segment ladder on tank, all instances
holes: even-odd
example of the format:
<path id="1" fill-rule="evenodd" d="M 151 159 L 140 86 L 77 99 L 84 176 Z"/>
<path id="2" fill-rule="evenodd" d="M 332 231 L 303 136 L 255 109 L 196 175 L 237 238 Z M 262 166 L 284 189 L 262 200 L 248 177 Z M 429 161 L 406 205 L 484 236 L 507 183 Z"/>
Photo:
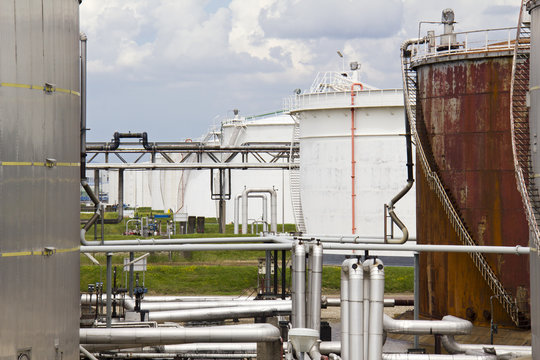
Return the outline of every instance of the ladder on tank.
<path id="1" fill-rule="evenodd" d="M 530 153 L 529 110 L 527 103 L 527 94 L 529 90 L 530 48 L 530 24 L 524 21 L 524 16 L 526 11 L 525 6 L 526 1 L 522 1 L 514 52 L 511 86 L 510 93 L 512 146 L 515 168 L 516 181 L 523 200 L 526 215 L 530 230 L 533 237 L 534 247 L 538 249 L 540 245 L 540 230 L 538 225 L 540 222 L 540 198 L 534 174 Z"/>
<path id="2" fill-rule="evenodd" d="M 306 232 L 306 228 L 302 209 L 302 205 L 300 189 L 300 171 L 299 167 L 289 167 L 290 193 L 293 212 L 297 229 L 297 231 L 304 233 Z M 291 147 L 295 144 L 299 143 L 300 132 L 299 125 L 299 119 L 293 115 L 292 118 L 294 119 L 293 138 L 291 143 Z M 299 159 L 291 149 L 289 163 L 294 164 L 298 163 Z"/>
<path id="3" fill-rule="evenodd" d="M 473 246 L 477 245 L 464 224 L 436 171 L 433 170 L 417 130 L 416 124 L 417 92 L 417 77 L 416 70 L 411 67 L 411 53 L 408 48 L 412 43 L 408 42 L 403 45 L 401 53 L 402 75 L 404 85 L 405 105 L 416 147 L 416 152 L 430 188 L 435 192 L 443 207 L 451 223 L 459 238 L 464 245 Z M 517 305 L 516 300 L 512 295 L 508 293 L 499 279 L 490 266 L 483 254 L 478 252 L 468 253 L 482 276 L 507 313 L 518 327 L 529 326 L 528 320 L 524 319 Z"/>

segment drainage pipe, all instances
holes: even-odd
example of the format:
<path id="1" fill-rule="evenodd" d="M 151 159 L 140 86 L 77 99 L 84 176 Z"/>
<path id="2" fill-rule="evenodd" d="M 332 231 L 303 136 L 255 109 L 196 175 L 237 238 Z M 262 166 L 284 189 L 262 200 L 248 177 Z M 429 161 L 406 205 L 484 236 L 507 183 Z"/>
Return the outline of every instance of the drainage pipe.
<path id="1" fill-rule="evenodd" d="M 349 244 L 325 243 L 325 250 L 363 250 L 376 251 L 380 250 L 397 251 L 438 252 L 475 253 L 473 252 L 483 253 L 506 254 L 511 254 L 518 255 L 530 253 L 530 248 L 522 246 L 485 246 L 453 245 L 410 245 L 406 244 L 402 245 L 388 244 Z"/>
<path id="2" fill-rule="evenodd" d="M 292 242 L 288 244 L 284 243 L 269 243 L 265 244 L 197 244 L 175 245 L 128 245 L 124 246 L 120 245 L 111 246 L 107 245 L 95 246 L 80 246 L 80 252 L 157 252 L 180 251 L 207 251 L 230 250 L 248 250 L 252 251 L 269 250 L 290 250 L 293 246 Z"/>
<path id="3" fill-rule="evenodd" d="M 393 333 L 415 335 L 431 335 L 435 334 L 446 335 L 463 335 L 470 334 L 472 327 L 472 323 L 463 319 L 448 315 L 443 318 L 443 320 L 396 320 L 385 314 L 383 315 L 384 330 L 389 333 Z"/>
<path id="4" fill-rule="evenodd" d="M 456 342 L 453 335 L 444 335 L 441 339 L 442 344 L 448 353 L 453 354 L 467 354 L 476 351 L 484 351 L 484 349 L 494 349 L 497 355 L 506 358 L 511 358 L 532 356 L 532 347 L 530 346 L 497 345 L 487 344 L 464 344 Z"/>
<path id="5" fill-rule="evenodd" d="M 384 283 L 385 279 L 384 266 L 382 261 L 378 260 L 368 266 L 370 282 L 369 315 L 369 325 L 368 360 L 378 360 L 382 358 L 383 335 L 384 294 Z"/>
<path id="6" fill-rule="evenodd" d="M 306 269 L 306 254 L 304 244 L 300 241 L 294 245 L 293 264 L 293 294 L 293 299 L 292 303 L 294 307 L 292 311 L 295 315 L 295 323 L 291 324 L 293 328 L 306 328 L 306 323 L 305 319 L 306 311 L 305 283 Z"/>
<path id="7" fill-rule="evenodd" d="M 364 327 L 363 314 L 364 310 L 363 305 L 363 277 L 364 271 L 362 265 L 356 262 L 352 262 L 348 268 L 348 276 L 349 280 L 348 287 L 348 294 L 349 316 L 351 320 L 349 322 L 349 360 L 359 360 L 363 359 L 364 351 L 364 335 L 363 331 Z"/>
<path id="8" fill-rule="evenodd" d="M 251 193 L 269 193 L 271 196 L 271 227 L 270 231 L 277 234 L 277 194 L 274 189 L 268 188 L 270 189 L 244 189 L 242 196 L 242 233 L 246 234 L 248 230 L 248 195 Z"/>
<path id="9" fill-rule="evenodd" d="M 354 263 L 357 263 L 357 259 L 347 259 L 342 263 L 341 270 L 341 282 L 340 286 L 341 312 L 341 358 L 344 360 L 349 360 L 349 324 L 350 320 L 349 305 L 349 280 L 348 275 L 350 266 Z"/>
<path id="10" fill-rule="evenodd" d="M 93 360 L 99 360 L 96 357 L 87 350 L 81 345 L 79 345 L 80 352 L 85 355 L 88 359 Z"/>
<path id="11" fill-rule="evenodd" d="M 143 329 L 137 328 L 80 328 L 80 344 L 119 344 L 160 345 L 199 342 L 274 342 L 280 340 L 280 333 L 279 329 L 269 324 L 247 324 L 243 325 L 182 328 L 147 328 Z"/>
<path id="12" fill-rule="evenodd" d="M 268 231 L 268 217 L 267 212 L 268 208 L 267 201 L 268 201 L 266 196 L 261 194 L 262 195 L 249 195 L 248 198 L 262 198 L 262 213 L 263 229 L 264 233 Z M 240 194 L 235 197 L 234 208 L 234 234 L 239 234 L 239 199 L 243 196 Z"/>
<path id="13" fill-rule="evenodd" d="M 148 313 L 148 320 L 160 323 L 169 322 L 184 322 L 193 321 L 216 320 L 262 317 L 270 317 L 278 315 L 289 315 L 291 311 L 291 302 L 284 302 L 279 304 L 277 300 L 274 304 L 257 306 L 258 305 L 244 306 L 240 306 L 212 308 L 207 308 L 183 310 L 157 311 Z"/>

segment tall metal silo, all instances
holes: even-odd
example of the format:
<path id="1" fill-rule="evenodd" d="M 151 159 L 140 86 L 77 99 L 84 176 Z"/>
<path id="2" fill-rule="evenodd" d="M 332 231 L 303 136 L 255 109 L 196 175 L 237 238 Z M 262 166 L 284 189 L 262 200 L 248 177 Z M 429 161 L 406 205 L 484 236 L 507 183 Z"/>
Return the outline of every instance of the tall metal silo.
<path id="1" fill-rule="evenodd" d="M 416 71 L 417 81 L 416 112 L 417 152 L 418 156 L 417 177 L 417 238 L 419 243 L 437 244 L 518 245 L 527 246 L 529 237 L 526 219 L 514 176 L 509 115 L 509 94 L 512 65 L 513 45 L 509 40 L 509 30 L 453 33 L 453 17 L 445 27 L 446 33 L 438 38 L 432 35 L 422 45 L 414 44 L 412 51 L 411 69 Z M 492 317 L 497 324 L 527 326 L 529 309 L 529 279 L 528 258 L 511 255 L 435 253 L 421 255 L 420 314 L 426 317 L 439 318 L 449 313 L 479 323 L 489 323 Z M 426 176 L 426 167 L 432 172 Z"/>
<path id="2" fill-rule="evenodd" d="M 79 0 L 0 1 L 0 238 L 0 359 L 79 359 L 79 298 L 79 126 L 80 107 L 79 44 Z"/>

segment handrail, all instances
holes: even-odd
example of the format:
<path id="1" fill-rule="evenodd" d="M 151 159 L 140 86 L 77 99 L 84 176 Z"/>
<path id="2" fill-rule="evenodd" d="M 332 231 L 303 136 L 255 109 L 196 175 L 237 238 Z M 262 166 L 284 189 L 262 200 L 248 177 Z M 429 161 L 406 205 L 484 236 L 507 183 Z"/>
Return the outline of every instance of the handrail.
<path id="1" fill-rule="evenodd" d="M 416 123 L 416 95 L 417 91 L 415 79 L 412 74 L 416 75 L 416 71 L 410 68 L 410 53 L 409 46 L 416 43 L 426 42 L 426 38 L 411 40 L 404 42 L 401 48 L 402 75 L 404 84 L 405 107 L 408 115 L 416 145 L 416 152 L 419 157 L 421 165 L 430 187 L 435 192 L 460 240 L 466 245 L 475 246 L 477 245 L 468 231 L 447 193 L 436 171 L 432 170 L 419 135 L 418 135 Z M 500 302 L 516 325 L 520 325 L 518 310 L 515 299 L 506 291 L 497 276 L 491 268 L 483 254 L 476 252 L 477 253 L 469 253 L 473 261 L 490 288 L 497 295 Z"/>

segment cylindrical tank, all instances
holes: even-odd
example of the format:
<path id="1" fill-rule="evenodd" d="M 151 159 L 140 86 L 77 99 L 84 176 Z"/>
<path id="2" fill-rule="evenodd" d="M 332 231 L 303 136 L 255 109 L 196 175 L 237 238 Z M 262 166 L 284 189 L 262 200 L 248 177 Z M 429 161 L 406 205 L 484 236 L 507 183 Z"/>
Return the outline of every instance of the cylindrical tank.
<path id="1" fill-rule="evenodd" d="M 530 57 L 530 68 L 529 87 L 530 105 L 529 116 L 531 135 L 537 138 L 538 130 L 540 127 L 540 45 L 540 1 L 529 1 L 527 6 L 531 16 Z M 532 346 L 533 350 L 533 356 L 538 357 L 540 353 L 540 303 L 537 301 L 531 301 Z M 540 259 L 538 251 L 530 253 L 530 271 L 531 299 L 540 299 Z M 538 146 L 531 148 L 531 153 L 534 173 L 540 173 L 540 156 Z M 537 248 L 532 237 L 530 247 Z"/>
<path id="2" fill-rule="evenodd" d="M 385 224 L 384 207 L 407 183 L 405 126 L 402 89 L 379 89 L 354 86 L 354 100 L 351 95 L 352 84 L 330 91 L 309 91 L 296 96 L 291 112 L 298 117 L 300 125 L 300 174 L 302 209 L 307 231 L 311 234 L 354 234 L 371 237 L 383 237 Z M 411 237 L 415 237 L 415 222 L 414 189 L 396 205 L 396 213 L 408 228 Z M 399 229 L 394 227 L 395 237 L 402 237 Z M 353 157 L 355 172 L 354 182 L 352 178 Z M 353 226 L 353 193 L 355 199 Z M 351 123 L 354 115 L 354 131 Z M 318 89 L 328 84 L 321 83 Z"/>
<path id="3" fill-rule="evenodd" d="M 80 82 L 79 69 L 79 2 L 75 0 L 0 1 L 0 145 L 0 284 L 0 359 L 79 359 L 79 354 L 79 153 Z"/>
<path id="4" fill-rule="evenodd" d="M 418 79 L 417 130 L 432 166 L 439 176 L 470 234 L 478 245 L 528 246 L 528 230 L 520 195 L 517 191 L 512 154 L 509 114 L 509 95 L 512 64 L 512 52 L 508 50 L 495 52 L 484 51 L 463 53 L 456 52 L 448 56 L 435 56 L 415 63 Z M 500 305 L 498 299 L 493 298 L 494 312 L 490 308 L 490 298 L 493 294 L 468 254 L 442 253 L 424 254 L 420 256 L 421 271 L 420 288 L 420 315 L 437 319 L 449 313 L 479 323 L 489 323 L 492 316 L 496 324 L 513 325 L 512 321 Z M 462 244 L 435 192 L 430 189 L 421 166 L 417 166 L 417 239 L 420 244 Z M 505 288 L 516 300 L 521 311 L 528 314 L 529 288 L 528 258 L 514 255 L 486 255 L 487 261 Z"/>

